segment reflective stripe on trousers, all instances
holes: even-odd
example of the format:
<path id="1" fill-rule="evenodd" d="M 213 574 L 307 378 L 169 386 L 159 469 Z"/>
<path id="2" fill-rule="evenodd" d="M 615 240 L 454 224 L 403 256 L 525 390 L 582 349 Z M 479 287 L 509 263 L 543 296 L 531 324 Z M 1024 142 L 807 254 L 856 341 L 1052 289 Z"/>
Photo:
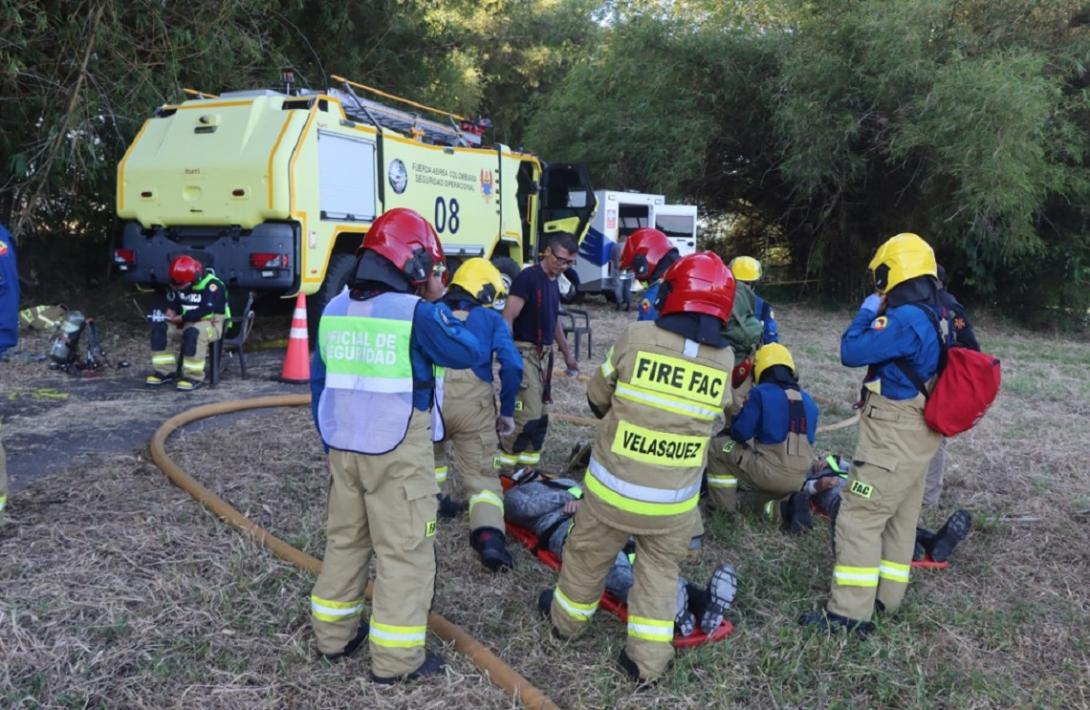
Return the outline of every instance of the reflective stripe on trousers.
<path id="1" fill-rule="evenodd" d="M 878 587 L 879 571 L 879 567 L 860 567 L 840 565 L 835 565 L 833 576 L 836 583 L 843 586 L 874 587 Z"/>
<path id="2" fill-rule="evenodd" d="M 344 602 L 329 600 L 311 595 L 311 612 L 313 617 L 322 621 L 335 622 L 360 615 L 363 608 L 363 599 Z"/>
<path id="3" fill-rule="evenodd" d="M 902 564 L 883 559 L 880 561 L 879 572 L 879 576 L 883 579 L 907 584 L 909 581 L 911 568 L 909 564 Z"/>
<path id="4" fill-rule="evenodd" d="M 598 606 L 598 600 L 588 603 L 582 603 L 573 601 L 563 593 L 558 585 L 554 591 L 554 598 L 562 609 L 572 618 L 578 621 L 585 622 L 594 614 Z"/>
<path id="5" fill-rule="evenodd" d="M 469 510 L 471 515 L 475 506 L 479 503 L 483 503 L 495 506 L 502 512 L 504 510 L 503 499 L 491 490 L 483 490 L 469 498 Z"/>
<path id="6" fill-rule="evenodd" d="M 628 636 L 654 642 L 672 643 L 674 635 L 674 619 L 665 620 L 629 615 L 627 625 Z"/>
<path id="7" fill-rule="evenodd" d="M 425 645 L 426 631 L 426 626 L 399 626 L 379 623 L 371 616 L 370 623 L 369 636 L 371 643 L 380 646 L 395 648 L 405 648 L 420 647 Z"/>

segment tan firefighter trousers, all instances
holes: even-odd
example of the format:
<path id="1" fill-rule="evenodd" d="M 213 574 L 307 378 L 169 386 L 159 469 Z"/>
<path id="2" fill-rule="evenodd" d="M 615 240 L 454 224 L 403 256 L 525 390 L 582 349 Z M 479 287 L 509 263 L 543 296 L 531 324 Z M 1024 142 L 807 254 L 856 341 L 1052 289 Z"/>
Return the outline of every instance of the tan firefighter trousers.
<path id="1" fill-rule="evenodd" d="M 547 373 L 545 369 L 551 359 L 549 355 L 552 346 L 543 348 L 524 342 L 515 342 L 523 360 L 523 373 L 516 401 L 514 416 L 516 426 L 515 433 L 500 440 L 501 448 L 495 458 L 495 468 L 525 466 L 535 466 L 539 464 L 548 425 L 546 405 L 544 399 Z"/>
<path id="2" fill-rule="evenodd" d="M 877 598 L 890 613 L 900 606 L 908 584 L 916 530 L 927 469 L 941 442 L 941 436 L 927 427 L 923 417 L 924 399 L 921 394 L 910 400 L 894 401 L 870 391 L 861 410 L 860 432 L 850 479 L 845 489 L 836 522 L 835 538 L 836 556 L 828 611 L 859 621 L 870 620 Z"/>
<path id="3" fill-rule="evenodd" d="M 636 534 L 636 553 L 634 567 L 634 584 L 628 595 L 628 633 L 625 650 L 629 658 L 638 666 L 641 678 L 650 680 L 663 674 L 674 655 L 673 642 L 679 560 L 685 556 L 692 526 L 691 521 L 679 527 L 659 534 Z M 576 513 L 573 526 L 565 543 L 562 569 L 552 600 L 551 619 L 558 632 L 566 638 L 577 634 L 586 627 L 604 590 L 605 577 L 629 537 L 629 533 L 610 526 L 593 515 L 587 505 L 582 505 Z"/>
<path id="4" fill-rule="evenodd" d="M 453 454 L 453 463 L 468 499 L 471 532 L 481 528 L 490 528 L 504 532 L 503 494 L 499 478 L 493 466 L 493 458 L 498 446 L 495 401 L 492 384 L 483 381 L 470 370 L 446 370 L 443 412 L 446 440 L 435 445 L 435 463 L 436 481 L 441 489 L 448 475 L 446 449 L 449 444 Z"/>
<path id="5" fill-rule="evenodd" d="M 321 653 L 339 653 L 355 635 L 362 620 L 368 563 L 373 552 L 377 560 L 371 611 L 369 642 L 373 674 L 382 677 L 397 677 L 418 669 L 424 661 L 426 623 L 433 596 L 435 573 L 434 537 L 437 502 L 428 414 L 414 409 L 405 439 L 392 453 L 368 456 L 332 449 L 329 454 L 332 481 L 329 493 L 326 548 L 321 572 L 311 592 L 312 624 Z"/>
<path id="6" fill-rule="evenodd" d="M 726 439 L 714 439 L 709 453 L 707 473 L 709 506 L 732 513 L 738 509 L 738 490 L 740 485 L 746 494 L 743 498 L 746 510 L 775 517 L 779 514 L 774 502 L 800 490 L 812 462 L 812 456 L 790 457 L 772 447 L 757 449 L 735 445 L 729 453 L 721 450 Z M 813 453 L 808 445 L 804 450 L 809 454 Z"/>
<path id="7" fill-rule="evenodd" d="M 179 342 L 184 341 L 186 331 L 192 329 L 197 332 L 195 350 L 192 355 L 184 353 L 184 343 L 182 347 L 182 377 L 195 382 L 203 382 L 209 345 L 223 337 L 224 318 L 219 316 L 215 318 L 184 324 L 184 327 L 177 327 L 167 323 L 167 342 L 164 350 L 152 350 L 151 356 L 153 372 L 161 376 L 173 376 L 177 371 Z"/>

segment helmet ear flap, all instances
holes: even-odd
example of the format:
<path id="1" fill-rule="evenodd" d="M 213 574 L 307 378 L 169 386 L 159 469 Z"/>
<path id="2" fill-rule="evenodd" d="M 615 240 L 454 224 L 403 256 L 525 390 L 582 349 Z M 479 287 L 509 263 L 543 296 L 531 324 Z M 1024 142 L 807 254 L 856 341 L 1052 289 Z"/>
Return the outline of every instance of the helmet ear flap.
<path id="1" fill-rule="evenodd" d="M 485 283 L 476 296 L 476 300 L 482 305 L 486 306 L 491 304 L 495 301 L 496 295 L 496 290 L 492 283 Z"/>
<path id="2" fill-rule="evenodd" d="M 889 284 L 890 266 L 884 263 L 878 266 L 874 271 L 874 281 L 875 287 L 879 292 L 884 292 Z"/>
<path id="3" fill-rule="evenodd" d="M 417 248 L 413 253 L 412 258 L 403 266 L 403 272 L 411 281 L 418 282 L 422 282 L 426 280 L 430 274 L 433 266 L 431 255 L 425 249 Z"/>
<path id="4" fill-rule="evenodd" d="M 632 258 L 630 268 L 636 278 L 640 280 L 646 280 L 649 275 L 649 264 L 646 254 L 637 254 Z"/>
<path id="5" fill-rule="evenodd" d="M 656 311 L 661 311 L 672 289 L 672 284 L 668 282 L 663 282 L 660 286 L 653 304 L 652 305 Z"/>

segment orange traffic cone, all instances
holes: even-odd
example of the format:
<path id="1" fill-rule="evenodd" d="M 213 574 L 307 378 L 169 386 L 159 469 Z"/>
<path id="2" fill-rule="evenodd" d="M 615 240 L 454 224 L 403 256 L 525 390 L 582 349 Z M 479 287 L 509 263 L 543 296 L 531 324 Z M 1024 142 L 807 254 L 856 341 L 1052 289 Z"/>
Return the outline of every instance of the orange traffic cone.
<path id="1" fill-rule="evenodd" d="M 297 297 L 292 319 L 287 351 L 280 379 L 284 382 L 297 384 L 308 383 L 310 379 L 310 372 L 308 354 L 308 331 L 306 305 L 306 296 L 300 292 Z"/>

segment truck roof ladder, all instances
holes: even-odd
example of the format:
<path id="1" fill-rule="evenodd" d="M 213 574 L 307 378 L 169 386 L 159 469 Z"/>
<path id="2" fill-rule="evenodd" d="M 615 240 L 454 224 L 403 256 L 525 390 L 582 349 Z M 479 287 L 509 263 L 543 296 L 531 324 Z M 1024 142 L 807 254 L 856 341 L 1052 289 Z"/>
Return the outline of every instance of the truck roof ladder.
<path id="1" fill-rule="evenodd" d="M 331 88 L 329 94 L 340 100 L 346 113 L 352 120 L 394 130 L 404 134 L 420 138 L 425 142 L 439 145 L 454 146 L 481 145 L 481 136 L 474 130 L 478 125 L 459 115 L 439 110 L 357 83 L 333 74 L 332 80 L 342 82 L 343 90 Z M 419 113 L 401 110 L 371 99 L 362 98 L 354 91 L 355 87 L 447 117 L 448 123 L 422 118 Z M 470 129 L 463 131 L 463 125 Z"/>

